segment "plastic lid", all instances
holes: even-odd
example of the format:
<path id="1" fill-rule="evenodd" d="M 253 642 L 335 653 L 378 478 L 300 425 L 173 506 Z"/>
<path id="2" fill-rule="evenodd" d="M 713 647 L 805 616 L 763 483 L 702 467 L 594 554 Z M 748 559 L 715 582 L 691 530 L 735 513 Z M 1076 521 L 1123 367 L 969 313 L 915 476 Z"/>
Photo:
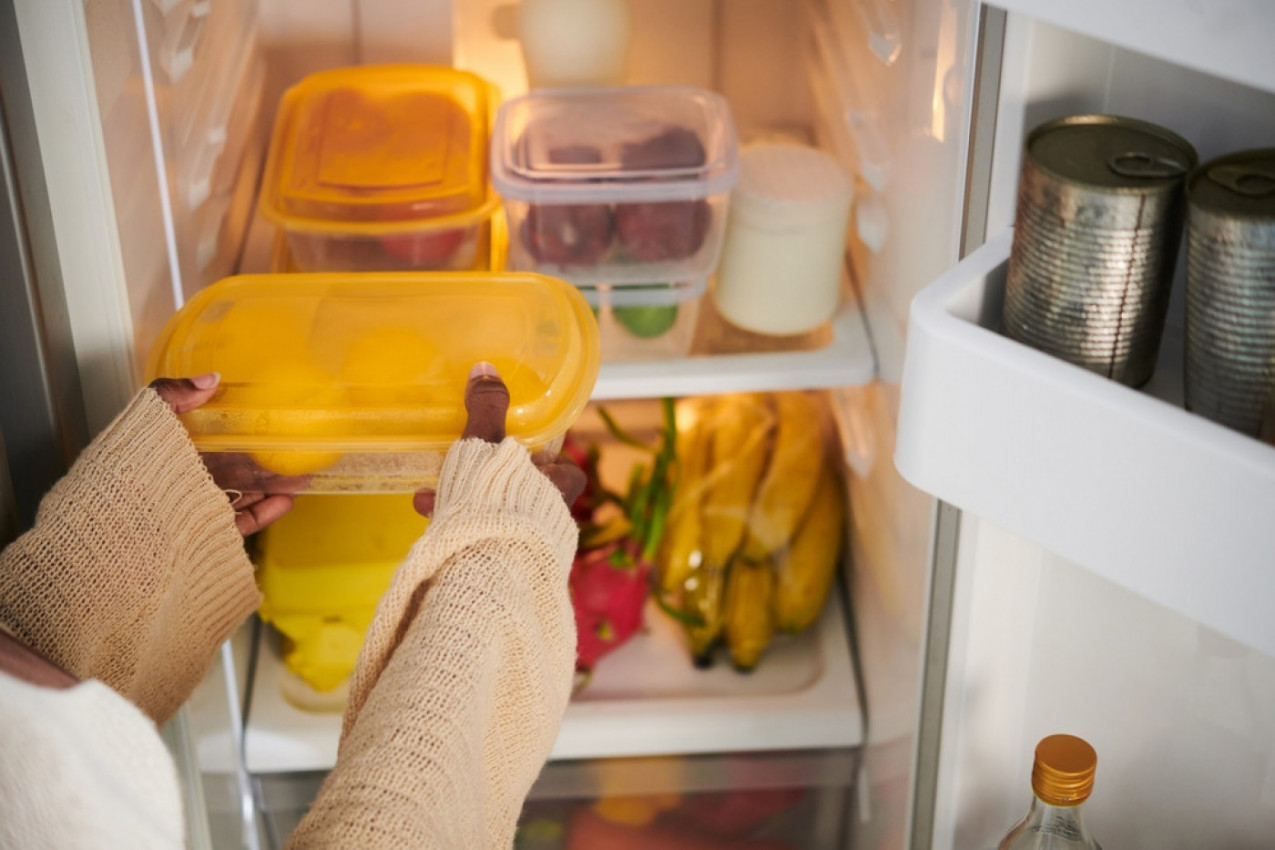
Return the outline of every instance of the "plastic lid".
<path id="1" fill-rule="evenodd" d="M 491 143 L 492 180 L 498 192 L 507 199 L 545 203 L 684 200 L 702 198 L 729 190 L 737 180 L 737 144 L 733 121 L 725 99 L 711 92 L 689 87 L 659 86 L 539 90 L 507 102 L 499 108 Z"/>
<path id="2" fill-rule="evenodd" d="M 512 395 L 506 431 L 528 446 L 543 445 L 561 436 L 588 402 L 599 366 L 597 327 L 588 305 L 574 287 L 558 279 L 527 273 L 264 274 L 227 278 L 201 291 L 169 320 L 150 355 L 146 380 L 221 372 L 221 387 L 212 401 L 182 417 L 201 451 L 311 451 L 320 452 L 445 451 L 461 432 L 466 418 L 463 395 L 471 365 L 484 360 L 495 364 Z"/>
<path id="3" fill-rule="evenodd" d="M 1091 795 L 1096 769 L 1097 759 L 1095 750 L 1083 739 L 1071 735 L 1057 734 L 1041 739 L 1036 748 L 1032 776 L 1032 786 L 1036 796 L 1046 803 L 1056 806 L 1069 806 L 1081 804 Z"/>
<path id="4" fill-rule="evenodd" d="M 500 201 L 488 186 L 487 139 L 494 92 L 489 84 L 471 73 L 444 67 L 416 65 L 383 65 L 334 69 L 310 75 L 284 93 L 277 115 L 263 181 L 261 211 L 266 218 L 295 231 L 378 233 L 420 229 L 422 224 L 457 227 L 488 217 Z"/>
<path id="5" fill-rule="evenodd" d="M 1204 164 L 1193 173 L 1188 183 L 1187 194 L 1192 206 L 1228 216 L 1263 219 L 1275 225 L 1275 148 L 1243 151 L 1218 158 Z"/>
<path id="6" fill-rule="evenodd" d="M 1136 119 L 1107 115 L 1076 115 L 1041 124 L 1028 135 L 1026 147 L 1033 163 L 1048 173 L 1064 181 L 1126 192 L 1160 191 L 1165 185 L 1183 180 L 1196 165 L 1197 155 L 1193 147 L 1184 139 L 1163 127 Z"/>
<path id="7" fill-rule="evenodd" d="M 740 180 L 731 197 L 731 215 L 743 217 L 758 226 L 788 228 L 819 221 L 834 215 L 845 215 L 853 198 L 853 180 L 836 158 L 816 148 L 790 143 L 760 143 L 745 147 L 740 156 Z"/>

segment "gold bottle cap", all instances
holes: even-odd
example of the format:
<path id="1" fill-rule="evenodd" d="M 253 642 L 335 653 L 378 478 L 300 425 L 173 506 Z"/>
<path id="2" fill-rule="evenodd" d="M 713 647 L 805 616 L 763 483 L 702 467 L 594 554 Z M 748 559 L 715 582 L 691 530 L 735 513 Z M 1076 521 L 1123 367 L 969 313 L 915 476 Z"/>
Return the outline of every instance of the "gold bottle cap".
<path id="1" fill-rule="evenodd" d="M 1032 776 L 1032 786 L 1035 793 L 1043 802 L 1056 806 L 1071 806 L 1080 804 L 1088 798 L 1092 790 L 1096 768 L 1097 758 L 1094 748 L 1081 738 L 1065 734 L 1055 734 L 1042 739 L 1036 747 Z"/>

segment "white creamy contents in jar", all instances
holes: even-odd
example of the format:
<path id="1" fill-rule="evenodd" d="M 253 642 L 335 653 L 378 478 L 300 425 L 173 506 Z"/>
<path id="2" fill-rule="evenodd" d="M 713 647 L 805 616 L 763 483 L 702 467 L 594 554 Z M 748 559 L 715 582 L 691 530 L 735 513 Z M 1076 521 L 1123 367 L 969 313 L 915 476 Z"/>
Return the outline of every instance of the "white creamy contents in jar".
<path id="1" fill-rule="evenodd" d="M 853 194 L 853 180 L 831 155 L 803 145 L 764 143 L 743 148 L 740 155 L 740 179 L 731 196 L 725 239 L 713 297 L 718 310 L 732 324 L 749 331 L 770 335 L 791 335 L 811 331 L 831 318 L 837 309 L 846 235 Z"/>

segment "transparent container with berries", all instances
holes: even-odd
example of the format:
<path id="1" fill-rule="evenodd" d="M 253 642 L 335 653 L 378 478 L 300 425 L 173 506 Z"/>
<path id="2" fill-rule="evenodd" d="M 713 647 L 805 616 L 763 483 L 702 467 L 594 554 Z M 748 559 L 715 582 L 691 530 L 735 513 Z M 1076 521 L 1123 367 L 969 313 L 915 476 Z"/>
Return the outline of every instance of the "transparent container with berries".
<path id="1" fill-rule="evenodd" d="M 688 286 L 709 276 L 719 261 L 729 193 L 738 175 L 738 144 L 727 102 L 714 93 L 690 87 L 654 86 L 539 90 L 504 103 L 498 111 L 491 142 L 492 183 L 503 202 L 509 225 L 509 268 L 558 276 L 584 288 L 607 284 L 617 292 L 629 286 L 684 281 Z"/>

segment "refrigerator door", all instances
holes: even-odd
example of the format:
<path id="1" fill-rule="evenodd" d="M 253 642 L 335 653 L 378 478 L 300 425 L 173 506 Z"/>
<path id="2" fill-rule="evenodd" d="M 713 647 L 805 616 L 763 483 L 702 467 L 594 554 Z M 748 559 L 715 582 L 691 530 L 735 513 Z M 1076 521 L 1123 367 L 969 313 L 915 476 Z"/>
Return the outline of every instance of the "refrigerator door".
<path id="1" fill-rule="evenodd" d="M 1094 744 L 1100 761 L 1087 823 L 1102 844 L 1139 847 L 1259 846 L 1274 826 L 1271 788 L 1275 788 L 1275 634 L 1269 625 L 1271 513 L 1275 508 L 1275 449 L 1182 410 L 1183 281 L 1180 262 L 1156 374 L 1142 390 L 1131 390 L 1007 340 L 998 329 L 1023 136 L 1040 122 L 1070 114 L 1097 112 L 1132 116 L 1170 128 L 1194 144 L 1203 162 L 1229 151 L 1267 146 L 1275 130 L 1275 69 L 1261 36 L 1275 26 L 1275 9 L 1258 1 L 1231 4 L 1224 15 L 1188 2 L 1129 2 L 1097 4 L 1007 3 L 994 129 L 974 136 L 970 162 L 986 159 L 986 244 L 924 291 L 912 304 L 895 461 L 905 478 L 958 511 L 946 558 L 936 558 L 933 586 L 950 588 L 950 605 L 931 608 L 932 665 L 926 675 L 922 723 L 935 760 L 918 773 L 912 847 L 991 847 L 1028 808 L 1032 752 L 1039 738 L 1059 731 L 1079 735 Z"/>

